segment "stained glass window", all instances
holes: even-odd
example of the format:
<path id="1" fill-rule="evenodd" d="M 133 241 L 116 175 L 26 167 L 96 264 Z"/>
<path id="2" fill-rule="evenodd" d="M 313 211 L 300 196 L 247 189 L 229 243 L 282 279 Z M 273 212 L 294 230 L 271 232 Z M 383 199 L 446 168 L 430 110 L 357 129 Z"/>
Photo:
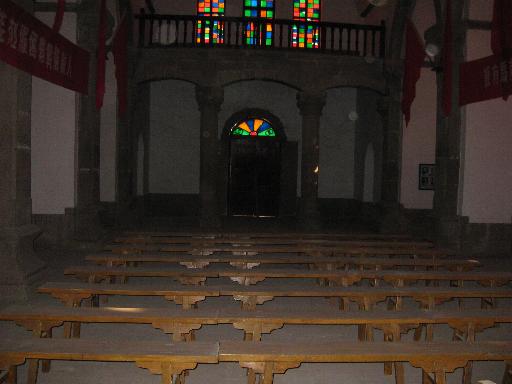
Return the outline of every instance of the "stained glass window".
<path id="1" fill-rule="evenodd" d="M 276 137 L 276 134 L 271 124 L 267 121 L 263 119 L 257 118 L 251 118 L 242 121 L 238 123 L 232 128 L 231 133 L 232 136 L 248 136 L 271 137 Z"/>
<path id="2" fill-rule="evenodd" d="M 293 19 L 308 23 L 292 25 L 292 46 L 298 48 L 319 48 L 320 38 L 320 33 L 319 28 L 314 24 L 320 21 L 320 0 L 294 0 Z"/>
<path id="3" fill-rule="evenodd" d="M 216 44 L 223 43 L 224 39 L 224 23 L 217 20 L 202 20 L 197 22 L 196 31 L 196 42 L 199 44 L 209 44 L 211 43 Z M 198 16 L 213 17 L 220 17 L 224 15 L 225 5 L 225 0 L 198 0 L 197 7 L 197 12 Z"/>
<path id="4" fill-rule="evenodd" d="M 260 19 L 273 19 L 275 14 L 275 0 L 244 0 L 244 16 L 247 18 L 256 18 L 260 20 L 253 22 L 248 22 L 246 25 L 246 45 L 263 45 L 272 46 L 273 28 L 272 24 L 264 22 Z"/>

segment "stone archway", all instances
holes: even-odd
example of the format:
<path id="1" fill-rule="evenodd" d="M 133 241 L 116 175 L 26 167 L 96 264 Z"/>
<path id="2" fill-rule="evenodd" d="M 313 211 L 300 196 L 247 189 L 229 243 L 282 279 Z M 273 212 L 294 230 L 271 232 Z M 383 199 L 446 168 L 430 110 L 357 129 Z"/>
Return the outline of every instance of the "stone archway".
<path id="1" fill-rule="evenodd" d="M 226 186 L 227 215 L 232 216 L 276 217 L 280 215 L 281 190 L 281 172 L 282 144 L 286 139 L 282 126 L 278 118 L 266 111 L 255 109 L 249 109 L 234 114 L 226 123 L 223 134 L 224 162 L 227 177 Z"/>

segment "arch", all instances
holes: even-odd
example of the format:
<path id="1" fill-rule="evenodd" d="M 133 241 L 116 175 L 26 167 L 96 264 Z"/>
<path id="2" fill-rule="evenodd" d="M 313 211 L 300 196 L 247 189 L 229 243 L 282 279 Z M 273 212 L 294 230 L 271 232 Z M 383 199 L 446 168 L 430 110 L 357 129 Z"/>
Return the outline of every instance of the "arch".
<path id="1" fill-rule="evenodd" d="M 270 112 L 262 109 L 254 108 L 247 108 L 236 113 L 226 120 L 222 133 L 222 139 L 228 139 L 230 135 L 232 128 L 238 123 L 245 120 L 253 118 L 261 118 L 269 122 L 274 130 L 276 135 L 275 138 L 281 141 L 286 141 L 286 134 L 282 123 L 279 118 Z"/>
<path id="2" fill-rule="evenodd" d="M 373 144 L 369 143 L 366 149 L 365 157 L 364 162 L 364 172 L 363 195 L 363 202 L 374 202 L 375 200 L 374 190 L 375 178 L 375 154 Z"/>

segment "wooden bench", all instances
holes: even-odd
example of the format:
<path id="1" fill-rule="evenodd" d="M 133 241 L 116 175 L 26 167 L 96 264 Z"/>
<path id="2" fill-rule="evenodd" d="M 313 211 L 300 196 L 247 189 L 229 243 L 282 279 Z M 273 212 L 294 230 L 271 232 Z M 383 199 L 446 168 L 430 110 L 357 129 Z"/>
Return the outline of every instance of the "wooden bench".
<path id="1" fill-rule="evenodd" d="M 106 252 L 102 253 L 87 255 L 85 259 L 99 265 L 114 266 L 128 266 L 134 263 L 143 263 L 147 262 L 160 263 L 178 263 L 189 268 L 202 268 L 214 263 L 228 263 L 236 268 L 250 269 L 261 264 L 303 264 L 325 269 L 354 268 L 370 268 L 374 269 L 397 268 L 432 269 L 467 270 L 480 266 L 480 261 L 469 259 L 448 259 L 436 258 L 428 259 L 424 258 L 396 257 L 391 258 L 373 257 L 319 256 L 315 257 L 306 255 L 272 255 L 266 254 L 252 255 L 216 255 L 202 256 L 169 254 L 164 252 L 142 254 L 138 253 L 130 254 L 117 254 Z"/>
<path id="2" fill-rule="evenodd" d="M 0 339 L 0 370 L 8 370 L 7 384 L 16 384 L 17 378 L 17 366 L 22 364 L 28 359 L 32 361 L 45 360 L 98 361 L 111 362 L 134 362 L 138 367 L 147 369 L 153 374 L 161 375 L 161 384 L 170 384 L 174 375 L 180 375 L 183 371 L 194 369 L 198 363 L 218 363 L 219 343 L 160 343 L 95 340 L 71 339 L 17 339 Z M 37 364 L 30 364 L 28 382 L 35 383 L 37 379 Z"/>
<path id="3" fill-rule="evenodd" d="M 95 295 L 154 296 L 159 296 L 182 305 L 184 309 L 190 309 L 194 305 L 208 297 L 229 296 L 241 302 L 244 309 L 255 309 L 257 304 L 262 304 L 276 297 L 310 297 L 337 298 L 341 299 L 341 309 L 348 309 L 346 304 L 351 301 L 356 302 L 362 310 L 370 310 L 374 304 L 385 301 L 389 298 L 395 298 L 397 302 L 397 307 L 401 309 L 403 298 L 411 298 L 420 303 L 425 308 L 432 309 L 438 304 L 454 299 L 476 298 L 485 299 L 512 298 L 512 288 L 508 287 L 413 287 L 364 287 L 355 286 L 347 287 L 331 287 L 315 286 L 309 287 L 300 285 L 283 287 L 278 285 L 261 287 L 255 286 L 225 285 L 220 284 L 207 286 L 177 285 L 168 284 L 162 285 L 110 284 L 101 283 L 95 284 L 65 282 L 48 282 L 36 290 L 41 293 L 47 293 L 60 300 L 68 306 L 79 306 L 83 299 L 87 299 Z"/>
<path id="4" fill-rule="evenodd" d="M 169 277 L 177 280 L 184 284 L 197 284 L 204 283 L 207 278 L 227 277 L 243 285 L 255 284 L 269 278 L 304 279 L 321 279 L 344 286 L 348 286 L 366 280 L 371 280 L 376 286 L 381 282 L 386 282 L 396 286 L 403 286 L 406 282 L 429 281 L 457 281 L 461 283 L 467 281 L 475 281 L 492 286 L 508 284 L 512 279 L 512 272 L 488 271 L 442 271 L 428 270 L 424 271 L 412 270 L 372 270 L 368 269 L 343 271 L 315 270 L 295 268 L 272 268 L 238 269 L 230 267 L 225 267 L 198 269 L 189 269 L 181 267 L 141 267 L 135 268 L 92 266 L 67 267 L 63 273 L 70 275 L 74 275 L 87 281 L 94 282 L 114 277 Z"/>
<path id="5" fill-rule="evenodd" d="M 193 246 L 213 246 L 217 245 L 232 246 L 248 246 L 255 245 L 282 246 L 301 246 L 305 245 L 322 247 L 337 246 L 346 246 L 379 247 L 383 246 L 394 247 L 413 247 L 417 248 L 428 247 L 433 247 L 433 243 L 426 241 L 416 241 L 408 239 L 400 240 L 372 239 L 317 239 L 311 238 L 307 239 L 299 238 L 280 238 L 276 237 L 272 238 L 208 238 L 180 237 L 118 237 L 114 239 L 114 243 L 139 244 L 177 244 Z"/>
<path id="6" fill-rule="evenodd" d="M 179 343 L 171 344 L 139 342 L 117 342 L 98 340 L 58 339 L 20 339 L 4 339 L 0 341 L 0 369 L 9 371 L 8 384 L 15 384 L 17 379 L 16 368 L 27 359 L 121 362 L 135 362 L 137 366 L 148 369 L 152 374 L 160 374 L 162 384 L 169 384 L 175 375 L 180 375 L 183 371 L 193 369 L 200 363 L 237 362 L 241 367 L 248 368 L 261 375 L 263 384 L 271 384 L 275 373 L 283 373 L 289 369 L 296 368 L 306 362 L 339 363 L 374 363 L 407 362 L 433 375 L 431 382 L 437 384 L 446 384 L 446 374 L 466 365 L 470 361 L 512 361 L 512 342 L 447 343 L 443 342 L 418 343 L 402 342 L 398 343 L 376 342 L 369 343 L 361 342 L 286 343 L 264 342 L 257 343 L 228 341 L 217 343 Z"/>
<path id="7" fill-rule="evenodd" d="M 213 253 L 252 254 L 267 253 L 304 254 L 316 256 L 327 255 L 406 255 L 427 257 L 438 256 L 446 256 L 453 253 L 446 250 L 441 250 L 430 247 L 417 247 L 409 245 L 391 246 L 389 244 L 381 246 L 344 245 L 330 246 L 319 246 L 306 244 L 302 245 L 241 245 L 237 246 L 229 245 L 204 245 L 206 244 L 192 245 L 146 244 L 114 244 L 105 246 L 104 250 L 118 253 L 151 252 L 173 252 L 186 253 L 200 255 L 209 255 Z"/>
<path id="8" fill-rule="evenodd" d="M 257 343 L 231 342 L 221 342 L 219 353 L 219 362 L 238 362 L 243 368 L 248 368 L 262 375 L 262 384 L 272 384 L 274 374 L 287 372 L 286 370 L 299 367 L 302 363 L 309 362 L 337 363 L 406 362 L 430 374 L 430 382 L 436 384 L 446 384 L 446 374 L 464 366 L 470 361 L 507 361 L 512 360 L 512 342 L 445 343 L 408 343 L 404 342 L 396 343 L 375 342 L 371 343 L 357 342 L 288 343 L 261 342 Z"/>
<path id="9" fill-rule="evenodd" d="M 173 341 L 185 341 L 192 330 L 196 330 L 205 325 L 232 324 L 235 328 L 245 330 L 244 340 L 260 340 L 263 333 L 269 333 L 287 324 L 302 325 L 364 325 L 383 330 L 386 340 L 399 340 L 402 333 L 423 324 L 447 324 L 459 333 L 461 339 L 467 339 L 474 342 L 476 333 L 500 323 L 512 323 L 512 309 L 508 308 L 483 310 L 450 310 L 442 309 L 435 311 L 415 310 L 391 311 L 359 311 L 343 312 L 328 310 L 307 311 L 303 310 L 272 310 L 260 308 L 253 311 L 247 311 L 225 308 L 214 311 L 202 309 L 187 311 L 175 308 L 126 308 L 114 307 L 92 308 L 88 307 L 78 308 L 48 306 L 35 308 L 31 306 L 14 305 L 0 310 L 0 321 L 11 321 L 33 332 L 36 337 L 51 337 L 52 328 L 60 326 L 65 322 L 95 323 L 149 324 L 172 335 Z"/>
<path id="10" fill-rule="evenodd" d="M 386 240 L 390 241 L 403 240 L 410 240 L 412 236 L 405 234 L 360 233 L 307 233 L 297 232 L 289 233 L 275 232 L 271 233 L 255 232 L 174 232 L 152 231 L 127 231 L 117 235 L 117 237 L 124 238 L 146 238 L 144 237 L 157 238 L 161 237 L 168 238 L 196 238 L 200 239 L 205 238 L 230 239 L 256 239 L 260 238 L 267 239 L 272 239 L 276 238 L 281 239 L 302 239 L 353 240 L 363 239 L 364 240 Z"/>
<path id="11" fill-rule="evenodd" d="M 410 248 L 406 247 L 400 248 L 378 247 L 317 247 L 303 246 L 299 247 L 281 246 L 241 246 L 237 247 L 225 246 L 202 246 L 198 247 L 184 246 L 137 245 L 115 245 L 105 246 L 103 250 L 109 252 L 120 254 L 146 253 L 173 253 L 206 256 L 216 254 L 240 256 L 252 256 L 262 254 L 279 254 L 285 256 L 296 255 L 317 256 L 384 256 L 388 257 L 405 256 L 424 258 L 445 258 L 454 254 L 451 250 L 432 248 Z"/>
<path id="12" fill-rule="evenodd" d="M 512 323 L 512 309 L 490 310 L 473 310 L 459 311 L 449 310 L 431 311 L 411 310 L 405 311 L 349 312 L 334 312 L 330 310 L 317 311 L 283 310 L 269 310 L 259 309 L 251 312 L 228 309 L 213 311 L 204 310 L 186 311 L 168 308 L 86 308 L 11 306 L 0 311 L 0 320 L 13 321 L 31 331 L 37 337 L 51 337 L 53 328 L 68 322 L 93 323 L 149 324 L 171 335 L 174 341 L 192 340 L 193 332 L 204 325 L 219 324 L 232 324 L 235 328 L 244 330 L 244 340 L 260 341 L 262 333 L 269 333 L 287 324 L 306 325 L 342 325 L 367 326 L 364 340 L 373 340 L 373 328 L 382 330 L 386 341 L 400 341 L 402 334 L 423 324 L 447 324 L 454 329 L 459 340 L 475 341 L 475 334 L 500 323 Z M 29 366 L 30 377 L 34 379 L 38 366 L 37 360 L 32 360 Z M 396 364 L 397 380 L 403 375 L 403 366 Z M 465 369 L 466 382 L 470 382 L 471 366 Z M 43 373 L 49 370 L 48 362 L 44 362 Z M 391 367 L 386 366 L 386 374 L 392 374 Z"/>

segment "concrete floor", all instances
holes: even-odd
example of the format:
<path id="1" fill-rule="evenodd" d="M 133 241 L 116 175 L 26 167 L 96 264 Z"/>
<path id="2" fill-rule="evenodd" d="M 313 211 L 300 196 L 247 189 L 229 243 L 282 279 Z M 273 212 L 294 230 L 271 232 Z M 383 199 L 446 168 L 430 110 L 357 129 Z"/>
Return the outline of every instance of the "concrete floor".
<path id="1" fill-rule="evenodd" d="M 75 362 L 57 361 L 52 363 L 52 372 L 39 374 L 38 384 L 63 384 L 120 383 L 155 384 L 160 383 L 160 378 L 130 363 Z M 275 384 L 334 384 L 349 383 L 353 384 L 394 383 L 394 376 L 383 376 L 383 364 L 303 364 L 300 368 L 289 370 L 285 375 L 277 374 L 274 380 Z M 355 326 L 287 326 L 263 336 L 263 340 L 288 341 L 357 340 L 357 330 Z M 169 336 L 147 325 L 85 324 L 82 329 L 82 338 L 96 339 L 165 341 L 169 340 Z M 187 376 L 187 384 L 208 384 L 213 383 L 237 384 L 246 382 L 245 370 L 234 363 L 223 363 L 215 365 L 200 365 Z M 91 249 L 86 248 L 79 250 L 44 251 L 39 254 L 49 265 L 47 281 L 72 281 L 73 277 L 65 277 L 62 273 L 63 268 L 70 265 L 85 264 L 83 258 Z M 206 341 L 229 340 L 242 340 L 243 333 L 229 325 L 206 326 L 196 332 L 196 339 Z M 268 308 L 297 307 L 306 307 L 311 309 L 330 308 L 334 311 L 336 307 L 326 299 L 307 299 L 279 298 L 264 304 Z M 504 369 L 504 362 L 476 362 L 473 371 L 473 382 L 476 383 L 480 380 L 490 380 L 500 384 Z M 107 306 L 143 307 L 156 306 L 175 306 L 161 298 L 143 298 L 111 297 Z M 477 336 L 478 340 L 493 340 L 512 339 L 512 323 L 487 330 Z M 30 333 L 10 322 L 0 322 L 0 337 L 31 338 Z M 238 307 L 238 303 L 229 298 L 209 298 L 198 305 L 203 308 Z M 30 305 L 63 305 L 56 300 L 46 295 L 34 293 L 29 300 Z M 405 363 L 406 383 L 421 383 L 421 371 Z M 451 339 L 451 330 L 446 326 L 435 326 L 435 339 Z M 448 376 L 449 384 L 461 382 L 461 368 Z M 132 279 L 133 282 L 148 283 L 162 283 L 166 279 Z M 23 383 L 25 379 L 26 365 L 19 368 L 18 383 Z M 478 301 L 467 301 L 464 305 L 478 307 Z M 55 329 L 54 336 L 58 338 L 63 330 Z M 498 304 L 504 306 L 510 305 L 510 301 L 503 301 Z M 376 332 L 375 340 L 382 340 L 382 335 Z M 302 281 L 301 284 L 313 284 L 312 281 Z M 283 280 L 281 284 L 293 284 L 292 282 Z M 413 302 L 406 302 L 406 306 L 415 306 Z M 452 306 L 456 303 L 446 303 L 445 306 Z M 410 333 L 403 338 L 413 338 Z"/>

